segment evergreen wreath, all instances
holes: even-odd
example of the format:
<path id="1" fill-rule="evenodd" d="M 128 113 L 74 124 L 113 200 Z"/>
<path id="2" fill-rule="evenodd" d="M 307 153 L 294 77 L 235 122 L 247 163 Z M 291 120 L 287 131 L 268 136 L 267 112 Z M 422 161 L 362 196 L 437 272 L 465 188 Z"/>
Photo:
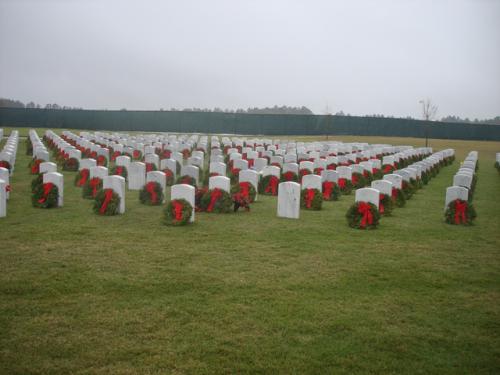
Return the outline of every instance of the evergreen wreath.
<path id="1" fill-rule="evenodd" d="M 0 160 L 0 166 L 1 168 L 5 168 L 9 170 L 10 173 L 11 167 L 11 166 L 9 162 L 5 160 Z"/>
<path id="2" fill-rule="evenodd" d="M 448 204 L 447 208 L 445 212 L 445 219 L 446 223 L 454 225 L 472 225 L 473 221 L 477 216 L 475 209 L 471 203 L 458 199 L 456 199 Z"/>
<path id="3" fill-rule="evenodd" d="M 87 182 L 89 178 L 90 170 L 86 168 L 82 168 L 84 169 L 79 170 L 75 176 L 74 183 L 75 186 L 80 187 L 84 186 L 86 182 Z"/>
<path id="4" fill-rule="evenodd" d="M 202 196 L 200 204 L 202 210 L 206 212 L 223 213 L 231 213 L 233 206 L 233 201 L 231 195 L 225 191 L 221 189 L 215 188 L 216 189 L 209 190 Z"/>
<path id="5" fill-rule="evenodd" d="M 339 178 L 338 180 L 338 184 L 341 192 L 342 194 L 347 195 L 351 194 L 351 193 L 353 189 L 353 184 L 352 184 L 351 180 L 344 178 Z"/>
<path id="6" fill-rule="evenodd" d="M 39 174 L 39 167 L 42 162 L 44 162 L 45 161 L 41 159 L 37 159 L 33 158 L 34 159 L 31 159 L 28 166 L 30 169 L 30 173 L 34 175 L 35 174 Z"/>
<path id="7" fill-rule="evenodd" d="M 166 176 L 166 185 L 168 186 L 172 186 L 174 183 L 174 175 L 172 171 L 169 169 L 167 168 L 163 170 Z"/>
<path id="8" fill-rule="evenodd" d="M 396 206 L 402 208 L 400 207 L 404 207 L 406 203 L 406 199 L 404 191 L 402 189 L 392 188 L 392 199 Z"/>
<path id="9" fill-rule="evenodd" d="M 323 201 L 323 196 L 319 189 L 307 188 L 309 189 L 301 189 L 301 199 L 300 204 L 301 208 L 313 210 L 321 210 Z"/>
<path id="10" fill-rule="evenodd" d="M 179 176 L 176 181 L 176 184 L 187 184 L 196 187 L 196 180 L 195 178 L 188 175 L 182 175 L 184 176 Z"/>
<path id="11" fill-rule="evenodd" d="M 337 201 L 339 198 L 341 194 L 340 188 L 339 188 L 338 184 L 332 181 L 326 181 L 322 183 L 323 200 L 328 201 Z"/>
<path id="12" fill-rule="evenodd" d="M 159 182 L 152 181 L 147 183 L 141 190 L 139 195 L 139 199 L 141 203 L 149 205 L 161 205 L 163 201 L 164 197 L 163 190 Z"/>
<path id="13" fill-rule="evenodd" d="M 292 171 L 287 171 L 281 175 L 280 182 L 287 182 L 291 181 L 294 182 L 298 182 L 298 174 Z"/>
<path id="14" fill-rule="evenodd" d="M 273 175 L 267 175 L 262 178 L 259 183 L 259 194 L 270 195 L 276 196 L 278 193 L 279 178 Z"/>
<path id="15" fill-rule="evenodd" d="M 56 185 L 52 183 L 43 183 L 36 186 L 32 194 L 32 206 L 39 208 L 50 208 L 57 207 L 58 199 L 58 189 Z"/>
<path id="16" fill-rule="evenodd" d="M 115 215 L 119 213 L 120 197 L 116 192 L 111 189 L 100 189 L 96 195 L 94 201 L 93 212 L 99 215 L 110 216 Z"/>
<path id="17" fill-rule="evenodd" d="M 103 186 L 103 181 L 101 178 L 97 177 L 93 177 L 93 178 L 87 180 L 87 181 L 83 186 L 82 193 L 82 197 L 86 199 L 94 199 Z"/>
<path id="18" fill-rule="evenodd" d="M 157 167 L 155 163 L 146 163 L 145 167 L 146 173 L 149 172 L 153 171 L 157 171 L 158 168 Z"/>
<path id="19" fill-rule="evenodd" d="M 193 208 L 191 204 L 187 200 L 183 199 L 176 199 L 170 201 L 167 205 L 165 212 L 165 224 L 173 226 L 181 226 L 189 224 L 191 217 L 193 213 Z"/>
<path id="20" fill-rule="evenodd" d="M 128 176 L 128 172 L 126 167 L 124 166 L 120 166 L 116 165 L 111 168 L 111 172 L 110 175 L 115 175 L 120 176 L 126 179 L 127 179 Z"/>
<path id="21" fill-rule="evenodd" d="M 234 184 L 231 188 L 231 195 L 233 195 L 239 193 L 245 198 L 248 198 L 249 202 L 249 203 L 253 203 L 255 200 L 256 195 L 256 191 L 253 185 L 249 182 L 241 182 L 237 184 Z"/>
<path id="22" fill-rule="evenodd" d="M 371 203 L 367 202 L 357 202 L 348 209 L 346 214 L 346 218 L 350 227 L 360 229 L 375 229 L 379 225 L 380 215 L 379 211 L 375 205 Z"/>
<path id="23" fill-rule="evenodd" d="M 99 155 L 97 158 L 96 162 L 97 166 L 102 166 L 107 167 L 108 163 L 107 158 L 103 155 Z"/>
<path id="24" fill-rule="evenodd" d="M 134 150 L 132 153 L 132 159 L 136 161 L 139 160 L 139 161 L 142 160 L 142 152 L 139 150 Z"/>
<path id="25" fill-rule="evenodd" d="M 356 189 L 361 188 L 365 186 L 366 186 L 366 180 L 362 173 L 354 172 L 352 174 L 351 180 L 352 178 L 352 184 L 355 190 Z"/>
<path id="26" fill-rule="evenodd" d="M 63 162 L 62 169 L 65 171 L 77 171 L 79 167 L 79 163 L 78 159 L 74 158 L 65 158 Z"/>
<path id="27" fill-rule="evenodd" d="M 379 196 L 379 210 L 380 214 L 386 216 L 390 216 L 392 212 L 394 204 L 392 197 L 387 194 L 384 194 L 380 193 Z"/>

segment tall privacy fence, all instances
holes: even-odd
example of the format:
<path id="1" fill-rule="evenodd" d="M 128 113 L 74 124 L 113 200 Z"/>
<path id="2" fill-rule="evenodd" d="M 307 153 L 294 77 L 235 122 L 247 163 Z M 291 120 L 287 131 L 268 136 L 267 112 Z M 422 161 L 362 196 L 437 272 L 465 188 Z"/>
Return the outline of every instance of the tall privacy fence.
<path id="1" fill-rule="evenodd" d="M 66 110 L 6 108 L 0 108 L 0 127 L 14 127 L 67 128 L 97 130 L 124 131 L 181 132 L 194 132 L 226 134 L 270 135 L 348 135 L 381 136 L 424 137 L 428 131 L 429 138 L 478 140 L 500 140 L 500 126 L 495 125 L 430 122 L 414 120 L 348 116 L 302 115 L 269 115 L 203 112 L 139 111 Z"/>

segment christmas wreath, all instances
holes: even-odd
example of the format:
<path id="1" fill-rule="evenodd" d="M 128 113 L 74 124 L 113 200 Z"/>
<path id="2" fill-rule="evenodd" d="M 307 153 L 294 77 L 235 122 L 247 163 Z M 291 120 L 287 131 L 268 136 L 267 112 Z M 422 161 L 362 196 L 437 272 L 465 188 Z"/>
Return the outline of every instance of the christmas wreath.
<path id="1" fill-rule="evenodd" d="M 58 199 L 58 189 L 56 185 L 52 183 L 43 183 L 36 186 L 32 194 L 32 206 L 40 208 L 50 208 L 57 207 Z"/>
<path id="2" fill-rule="evenodd" d="M 389 164 L 384 164 L 382 167 L 382 172 L 384 175 L 387 174 L 391 174 L 395 169 L 395 167 L 393 165 Z"/>
<path id="3" fill-rule="evenodd" d="M 321 210 L 322 206 L 323 198 L 322 194 L 319 189 L 310 188 L 301 190 L 301 200 L 300 204 L 302 208 L 314 210 Z"/>
<path id="4" fill-rule="evenodd" d="M 324 169 L 325 168 L 318 167 L 316 168 L 314 168 L 314 174 L 321 176 L 321 174 Z"/>
<path id="5" fill-rule="evenodd" d="M 188 159 L 191 155 L 191 151 L 189 149 L 185 149 L 183 150 L 182 151 L 183 159 Z"/>
<path id="6" fill-rule="evenodd" d="M 169 159 L 171 156 L 171 151 L 169 150 L 162 150 L 164 151 L 160 152 L 159 156 L 161 160 L 164 159 Z"/>
<path id="7" fill-rule="evenodd" d="M 235 183 L 237 180 L 239 176 L 240 169 L 231 167 L 229 171 L 229 175 L 231 182 L 231 183 Z"/>
<path id="8" fill-rule="evenodd" d="M 176 184 L 187 184 L 196 187 L 196 180 L 195 178 L 188 175 L 182 175 L 184 176 L 179 176 L 177 179 Z"/>
<path id="9" fill-rule="evenodd" d="M 351 181 L 345 178 L 339 178 L 338 181 L 338 185 L 340 190 L 342 194 L 348 195 L 352 192 L 353 186 Z"/>
<path id="10" fill-rule="evenodd" d="M 264 177 L 263 177 L 259 183 L 259 193 L 261 194 L 277 196 L 278 192 L 279 178 L 273 175 L 268 175 Z"/>
<path id="11" fill-rule="evenodd" d="M 39 174 L 32 180 L 31 185 L 31 189 L 32 193 L 35 191 L 38 186 L 43 184 L 43 174 Z"/>
<path id="12" fill-rule="evenodd" d="M 406 200 L 410 199 L 413 194 L 413 188 L 410 183 L 404 180 L 402 182 L 402 189 Z"/>
<path id="13" fill-rule="evenodd" d="M 370 184 L 373 180 L 374 176 L 373 176 L 372 172 L 365 170 L 363 172 L 363 176 L 365 180 L 366 185 Z"/>
<path id="14" fill-rule="evenodd" d="M 107 158 L 103 155 L 99 155 L 97 158 L 96 162 L 97 166 L 102 166 L 106 167 L 108 163 L 107 160 Z"/>
<path id="15" fill-rule="evenodd" d="M 78 159 L 74 158 L 65 158 L 63 162 L 62 169 L 65 171 L 77 171 L 79 167 L 79 163 Z"/>
<path id="16" fill-rule="evenodd" d="M 202 211 L 201 204 L 201 200 L 204 195 L 208 192 L 208 187 L 203 187 L 201 188 L 195 188 L 195 210 L 196 212 L 200 212 Z"/>
<path id="17" fill-rule="evenodd" d="M 332 181 L 326 181 L 322 183 L 323 199 L 323 200 L 328 201 L 337 201 L 339 198 L 341 194 L 339 186 L 334 182 Z"/>
<path id="18" fill-rule="evenodd" d="M 89 177 L 89 173 L 90 173 L 89 169 L 86 168 L 79 170 L 75 177 L 74 184 L 75 186 L 80 187 L 84 186 L 87 181 L 88 181 Z"/>
<path id="19" fill-rule="evenodd" d="M 361 188 L 365 186 L 366 186 L 366 180 L 363 175 L 363 174 L 357 172 L 353 172 L 352 175 L 351 180 L 352 178 L 352 184 L 355 189 Z"/>
<path id="20" fill-rule="evenodd" d="M 139 150 L 135 150 L 132 152 L 132 156 L 133 160 L 142 160 L 142 152 Z"/>
<path id="21" fill-rule="evenodd" d="M 335 163 L 331 163 L 327 165 L 326 169 L 329 170 L 336 170 L 337 166 L 337 164 Z"/>
<path id="22" fill-rule="evenodd" d="M 376 168 L 372 168 L 372 180 L 376 180 L 384 178 L 383 177 L 383 173 L 380 169 Z"/>
<path id="23" fill-rule="evenodd" d="M 1 168 L 5 168 L 9 170 L 10 173 L 11 167 L 11 166 L 9 162 L 4 160 L 0 160 L 0 166 Z"/>
<path id="24" fill-rule="evenodd" d="M 166 177 L 166 185 L 168 186 L 172 186 L 174 183 L 174 176 L 173 172 L 169 169 L 164 169 L 163 172 L 165 173 Z"/>
<path id="25" fill-rule="evenodd" d="M 294 182 L 298 182 L 298 176 L 295 172 L 291 171 L 286 171 L 288 172 L 282 173 L 280 181 L 283 182 L 287 182 L 291 181 Z"/>
<path id="26" fill-rule="evenodd" d="M 423 184 L 426 185 L 428 184 L 429 180 L 429 173 L 426 171 L 422 171 L 421 174 L 421 179 Z"/>
<path id="27" fill-rule="evenodd" d="M 374 229 L 378 226 L 380 218 L 380 214 L 377 208 L 374 204 L 367 202 L 357 202 L 350 207 L 346 214 L 347 221 L 349 226 L 353 228 L 364 229 Z"/>
<path id="28" fill-rule="evenodd" d="M 93 209 L 95 213 L 100 215 L 109 216 L 115 215 L 119 213 L 120 198 L 118 194 L 112 189 L 102 189 L 98 191 L 95 197 Z"/>
<path id="29" fill-rule="evenodd" d="M 473 221 L 477 215 L 473 205 L 464 200 L 456 199 L 448 204 L 448 206 L 445 212 L 445 220 L 448 224 L 459 225 L 471 225 Z"/>
<path id="30" fill-rule="evenodd" d="M 82 193 L 82 197 L 88 199 L 94 199 L 99 191 L 100 190 L 102 189 L 103 183 L 102 179 L 98 177 L 94 177 L 92 178 L 87 180 L 87 181 L 83 186 Z"/>
<path id="31" fill-rule="evenodd" d="M 128 172 L 126 167 L 124 166 L 119 166 L 117 165 L 113 167 L 112 166 L 110 175 L 117 175 L 127 179 L 128 175 Z"/>
<path id="32" fill-rule="evenodd" d="M 239 192 L 231 193 L 231 195 L 234 206 L 234 212 L 235 212 L 241 207 L 245 209 L 246 211 L 250 211 L 250 198 L 248 194 L 246 195 L 245 196 L 243 192 L 237 191 Z"/>
<path id="33" fill-rule="evenodd" d="M 218 213 L 227 213 L 231 212 L 233 205 L 233 201 L 229 193 L 221 189 L 215 188 L 216 189 L 209 190 L 202 196 L 200 204 L 202 210 L 209 213 L 213 212 Z"/>
<path id="34" fill-rule="evenodd" d="M 393 186 L 392 191 L 392 195 L 391 197 L 393 201 L 397 207 L 402 207 L 404 206 L 406 202 L 406 198 L 404 192 L 400 189 L 394 188 Z"/>
<path id="35" fill-rule="evenodd" d="M 299 177 L 301 182 L 303 177 L 303 176 L 312 174 L 312 173 L 309 169 L 305 168 L 299 170 Z"/>
<path id="36" fill-rule="evenodd" d="M 193 208 L 187 200 L 183 199 L 175 199 L 170 201 L 167 205 L 165 212 L 165 225 L 180 226 L 189 224 L 193 212 Z"/>
<path id="37" fill-rule="evenodd" d="M 149 205 L 160 205 L 163 201 L 164 196 L 162 186 L 157 182 L 151 181 L 146 184 L 142 189 L 139 195 L 139 199 L 141 203 Z"/>
<path id="38" fill-rule="evenodd" d="M 29 162 L 30 173 L 33 174 L 39 174 L 39 168 L 40 164 L 44 161 L 41 159 L 31 159 L 30 164 Z"/>
<path id="39" fill-rule="evenodd" d="M 149 172 L 153 171 L 157 171 L 157 167 L 155 163 L 146 163 L 145 167 L 146 169 L 146 173 Z"/>
<path id="40" fill-rule="evenodd" d="M 393 205 L 394 205 L 392 198 L 392 197 L 387 194 L 384 194 L 380 193 L 379 196 L 379 211 L 381 215 L 390 216 L 393 209 Z"/>
<path id="41" fill-rule="evenodd" d="M 122 152 L 118 151 L 114 151 L 111 156 L 111 161 L 113 161 L 114 162 L 118 156 L 122 156 L 123 154 Z"/>
<path id="42" fill-rule="evenodd" d="M 231 195 L 233 195 L 239 193 L 245 198 L 249 200 L 249 203 L 253 203 L 255 200 L 256 195 L 256 191 L 253 185 L 249 182 L 241 182 L 237 184 L 234 184 L 231 188 Z"/>

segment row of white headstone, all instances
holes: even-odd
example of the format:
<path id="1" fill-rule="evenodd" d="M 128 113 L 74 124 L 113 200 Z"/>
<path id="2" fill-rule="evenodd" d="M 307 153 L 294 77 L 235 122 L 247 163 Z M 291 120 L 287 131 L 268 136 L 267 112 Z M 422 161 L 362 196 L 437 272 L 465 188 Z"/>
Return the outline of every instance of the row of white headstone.
<path id="1" fill-rule="evenodd" d="M 10 167 L 10 171 L 8 168 L 0 167 L 0 217 L 5 217 L 7 214 L 7 201 L 10 195 L 10 176 L 14 173 L 16 160 L 17 151 L 19 139 L 18 131 L 14 130 L 9 136 L 0 154 L 0 162 L 7 162 Z M 3 138 L 3 128 L 2 133 L 0 139 L 1 141 Z"/>
<path id="2" fill-rule="evenodd" d="M 476 172 L 476 167 L 478 159 L 478 151 L 471 151 L 465 159 L 461 166 L 453 178 L 453 185 L 446 189 L 445 202 L 445 212 L 449 204 L 449 203 L 459 199 L 467 202 L 471 196 L 474 176 Z"/>

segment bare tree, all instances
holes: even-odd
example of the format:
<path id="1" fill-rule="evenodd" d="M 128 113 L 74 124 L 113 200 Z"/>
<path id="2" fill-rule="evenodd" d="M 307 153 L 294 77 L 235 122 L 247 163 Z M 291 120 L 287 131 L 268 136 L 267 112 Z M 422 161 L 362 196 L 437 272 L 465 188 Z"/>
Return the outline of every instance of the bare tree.
<path id="1" fill-rule="evenodd" d="M 428 99 L 422 100 L 418 103 L 422 103 L 422 113 L 423 119 L 427 121 L 431 121 L 435 119 L 438 110 L 438 106 L 434 104 L 431 100 L 432 99 L 426 98 Z"/>

